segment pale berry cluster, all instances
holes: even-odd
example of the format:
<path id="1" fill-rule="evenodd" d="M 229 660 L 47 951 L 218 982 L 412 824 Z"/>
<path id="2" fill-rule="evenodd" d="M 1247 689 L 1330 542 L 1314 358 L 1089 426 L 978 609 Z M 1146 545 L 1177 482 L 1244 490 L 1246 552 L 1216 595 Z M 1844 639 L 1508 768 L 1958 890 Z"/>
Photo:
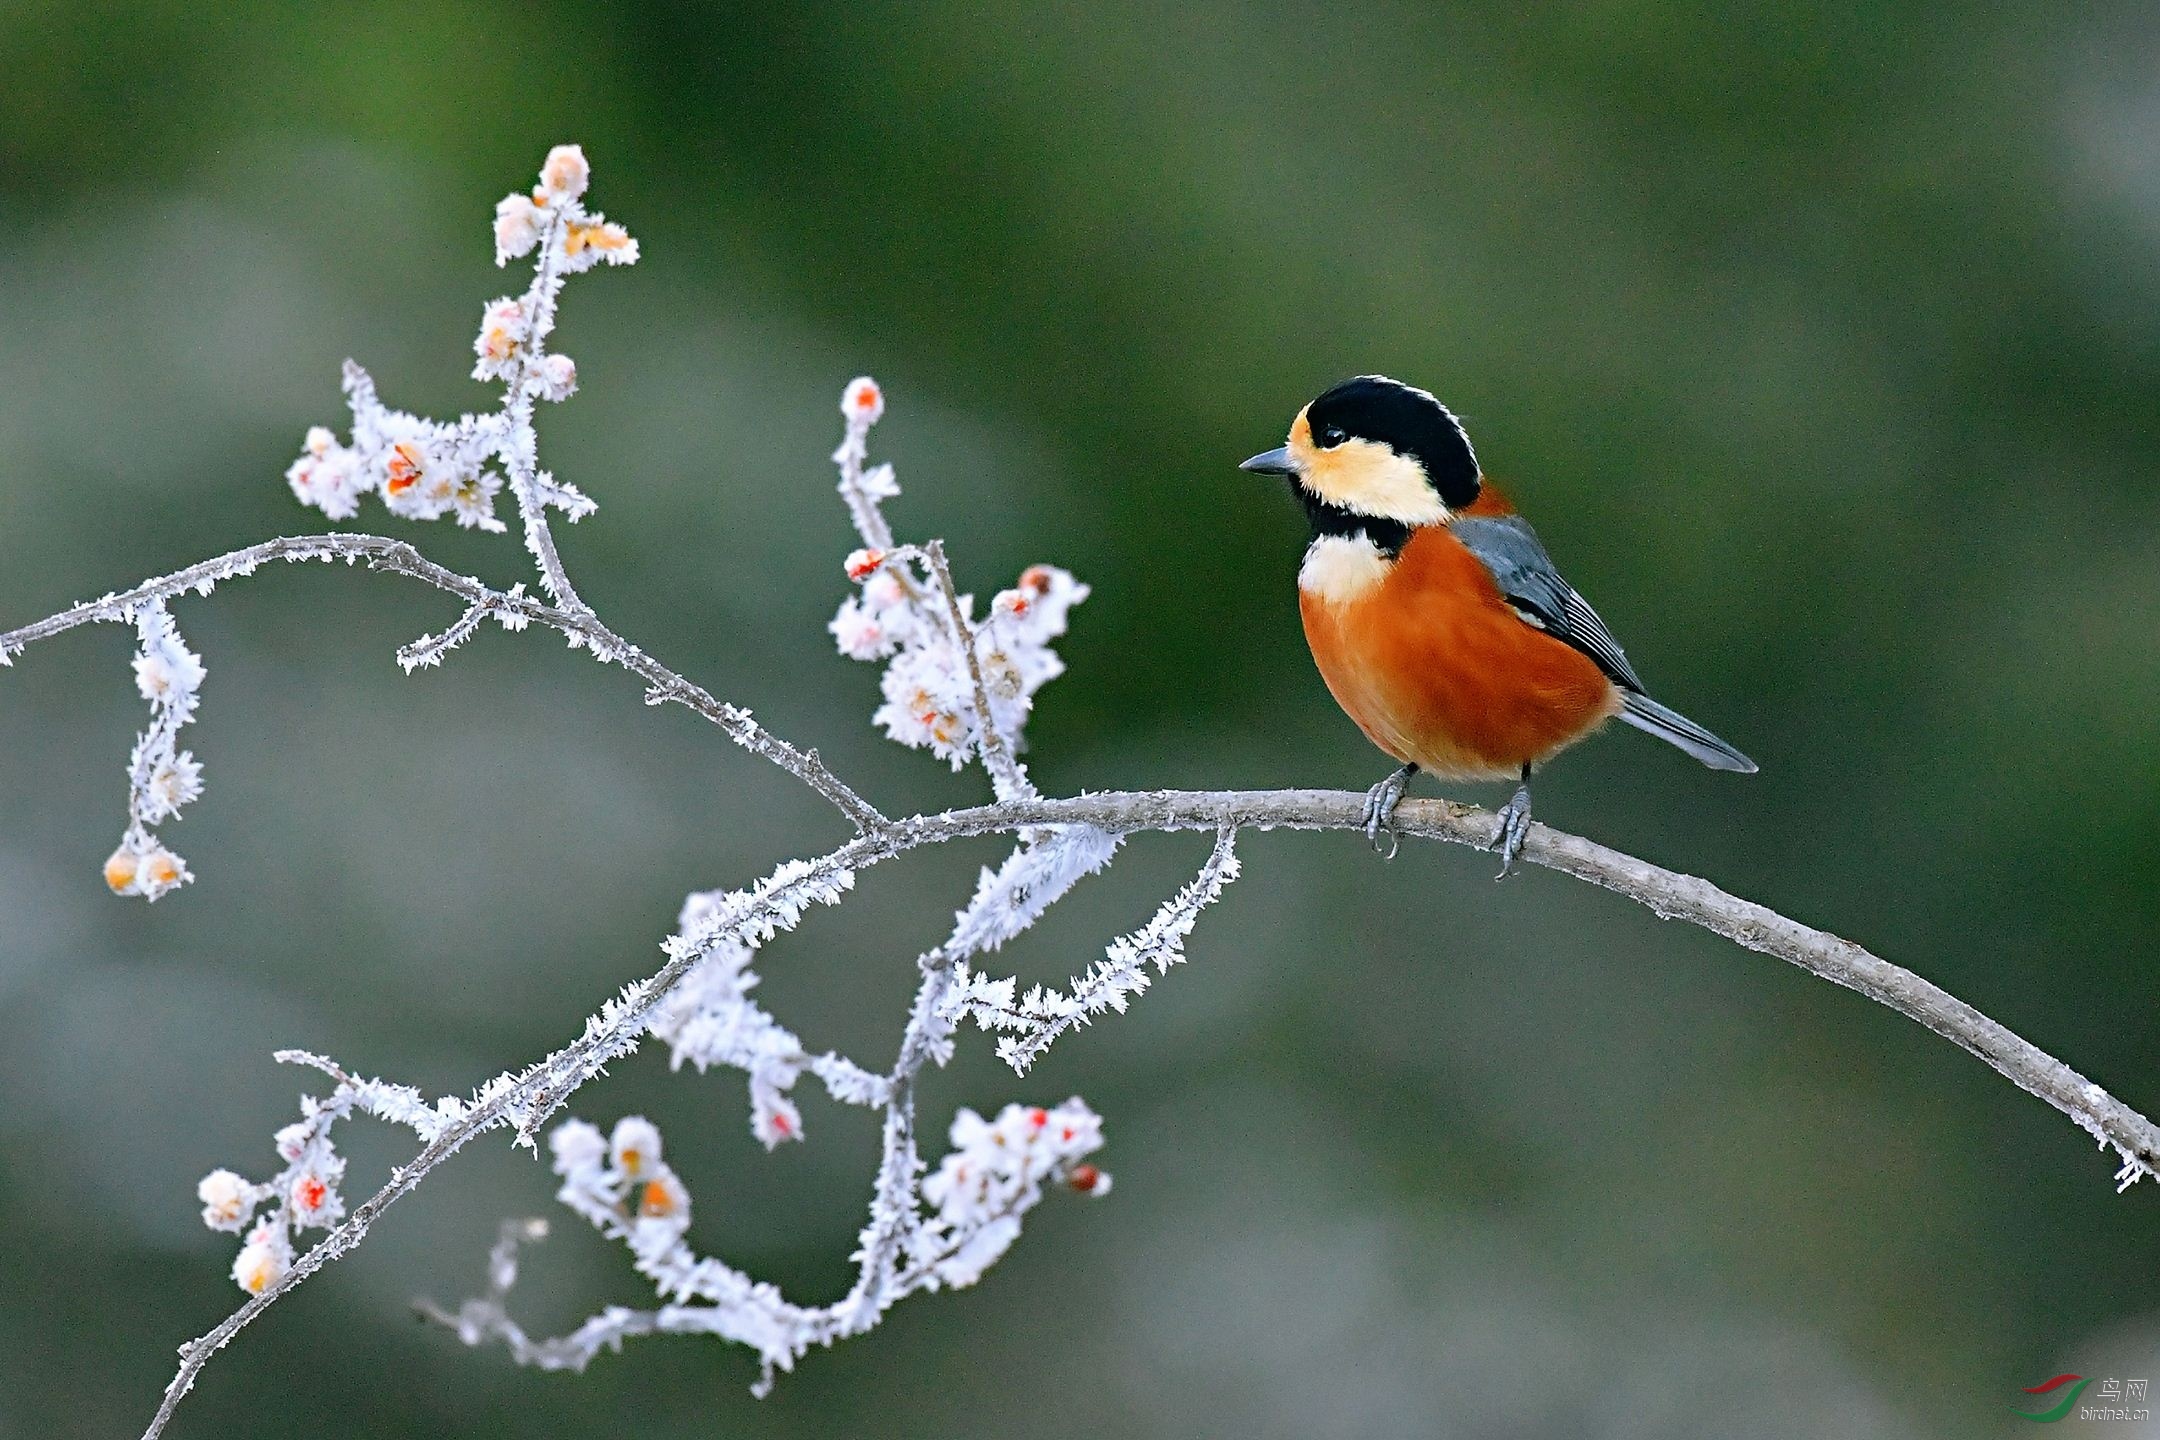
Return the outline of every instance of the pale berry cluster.
<path id="1" fill-rule="evenodd" d="M 634 1248 L 641 1253 L 660 1253 L 680 1243 L 691 1221 L 691 1201 L 686 1186 L 664 1159 L 662 1138 L 656 1126 L 642 1117 L 624 1117 L 607 1137 L 585 1121 L 571 1120 L 557 1127 L 548 1137 L 553 1169 L 562 1179 L 566 1202 L 575 1198 L 581 1211 L 597 1206 L 618 1218 L 634 1238 Z"/>
<path id="2" fill-rule="evenodd" d="M 254 1184 L 229 1169 L 213 1170 L 197 1185 L 204 1223 L 211 1229 L 247 1235 L 230 1271 L 235 1282 L 249 1294 L 258 1294 L 281 1281 L 291 1268 L 297 1234 L 308 1229 L 328 1229 L 344 1217 L 345 1208 L 339 1189 L 346 1165 L 329 1140 L 330 1125 L 344 1110 L 339 1104 L 304 1100 L 303 1119 L 277 1131 L 274 1144 L 284 1167 L 268 1181 Z"/>
<path id="3" fill-rule="evenodd" d="M 847 556 L 844 569 L 861 589 L 843 601 L 829 627 L 840 653 L 858 660 L 888 660 L 881 684 L 883 703 L 872 717 L 892 741 L 929 750 L 958 770 L 982 752 L 985 742 L 976 699 L 978 675 L 989 721 L 1008 754 L 1015 751 L 1035 693 L 1065 668 L 1050 644 L 1065 633 L 1070 609 L 1087 597 L 1090 589 L 1058 566 L 1033 565 L 992 601 L 987 618 L 976 621 L 972 595 L 941 595 L 921 550 L 895 546 L 881 506 L 900 492 L 890 464 L 866 468 L 868 430 L 884 413 L 885 395 L 873 380 L 863 376 L 847 385 L 840 404 L 847 428 L 834 458 L 840 472 L 839 487 L 865 544 Z"/>
<path id="4" fill-rule="evenodd" d="M 539 182 L 528 194 L 513 192 L 496 204 L 494 229 L 497 262 L 500 267 L 545 245 L 560 246 L 552 257 L 558 274 L 576 274 L 600 263 L 631 264 L 638 260 L 638 243 L 621 226 L 583 208 L 581 201 L 590 183 L 590 168 L 580 145 L 560 145 L 551 150 L 540 171 Z"/>
<path id="5" fill-rule="evenodd" d="M 302 455 L 286 472 L 294 497 L 338 520 L 356 516 L 362 494 L 376 494 L 391 513 L 413 520 L 434 520 L 450 514 L 461 526 L 499 533 L 507 528 L 494 511 L 505 480 L 495 465 L 511 432 L 500 415 L 467 415 L 447 424 L 383 406 L 371 378 L 356 363 L 346 362 L 343 382 L 352 414 L 351 444 L 339 444 L 330 430 L 317 425 L 309 430 Z"/>
<path id="6" fill-rule="evenodd" d="M 161 842 L 154 829 L 202 794 L 202 769 L 192 753 L 177 748 L 178 731 L 194 717 L 206 671 L 201 661 L 183 641 L 163 604 L 150 604 L 135 614 L 139 648 L 132 663 L 138 691 L 151 707 L 151 723 L 139 735 L 130 756 L 129 822 L 119 845 L 104 863 L 104 878 L 114 892 L 154 901 L 193 878 L 182 859 Z"/>
<path id="7" fill-rule="evenodd" d="M 611 1308 L 560 1339 L 534 1343 L 509 1318 L 503 1302 L 516 1275 L 501 1247 L 490 1267 L 498 1273 L 487 1297 L 467 1302 L 455 1315 L 422 1307 L 459 1328 L 471 1344 L 490 1336 L 504 1339 L 521 1360 L 551 1368 L 581 1369 L 593 1355 L 636 1333 L 712 1333 L 750 1345 L 760 1353 L 765 1372 L 760 1391 L 810 1349 L 871 1327 L 891 1304 L 916 1292 L 971 1286 L 1011 1246 L 1025 1217 L 1052 1184 L 1097 1197 L 1109 1193 L 1112 1177 L 1085 1159 L 1102 1145 L 1101 1119 L 1076 1097 L 1054 1108 L 1007 1105 L 994 1123 L 963 1109 L 950 1127 L 953 1149 L 920 1188 L 929 1213 L 911 1202 L 887 1237 L 875 1222 L 864 1236 L 865 1277 L 848 1296 L 828 1306 L 804 1307 L 716 1259 L 700 1256 L 688 1243 L 692 1198 L 665 1160 L 659 1130 L 642 1117 L 626 1117 L 608 1134 L 581 1120 L 558 1125 L 549 1142 L 560 1202 L 630 1250 L 636 1266 L 670 1303 L 660 1314 Z M 525 1226 L 525 1238 L 544 1233 L 543 1227 Z"/>
<path id="8" fill-rule="evenodd" d="M 275 1060 L 320 1070 L 335 1082 L 327 1096 L 302 1095 L 299 1119 L 275 1132 L 272 1142 L 283 1167 L 264 1182 L 251 1182 L 227 1168 L 214 1170 L 197 1185 L 204 1223 L 214 1229 L 247 1236 L 232 1268 L 233 1279 L 252 1295 L 278 1284 L 289 1273 L 302 1231 L 334 1228 L 347 1215 L 340 1189 L 347 1165 L 333 1144 L 332 1126 L 360 1112 L 411 1129 L 424 1145 L 483 1101 L 514 1083 L 512 1077 L 499 1077 L 482 1088 L 471 1101 L 446 1096 L 431 1102 L 410 1086 L 352 1076 L 334 1062 L 303 1050 L 276 1051 Z"/>
<path id="9" fill-rule="evenodd" d="M 481 329 L 475 341 L 476 364 L 472 373 L 475 380 L 494 380 L 523 386 L 529 394 L 554 402 L 565 400 L 576 390 L 577 376 L 575 364 L 568 356 L 557 353 L 534 354 L 542 335 L 526 299 L 506 297 L 491 302 L 484 311 Z"/>
<path id="10" fill-rule="evenodd" d="M 917 1259 L 941 1284 L 958 1289 L 972 1284 L 1008 1249 L 1021 1231 L 1021 1217 L 1040 1200 L 1045 1183 L 1062 1183 L 1081 1193 L 1100 1197 L 1110 1192 L 1111 1176 L 1083 1160 L 1102 1145 L 1101 1119 L 1076 1096 L 1053 1109 L 1008 1104 L 992 1122 L 971 1109 L 961 1108 L 950 1127 L 952 1150 L 922 1185 L 923 1198 L 937 1209 L 912 1240 Z"/>
<path id="11" fill-rule="evenodd" d="M 461 526 L 503 531 L 494 506 L 508 476 L 529 478 L 536 503 L 554 504 L 574 520 L 591 511 L 591 501 L 533 468 L 529 409 L 533 400 L 563 401 L 577 389 L 577 369 L 571 358 L 546 351 L 562 279 L 601 264 L 634 264 L 639 247 L 623 228 L 582 207 L 591 172 L 579 146 L 560 146 L 550 153 L 534 190 L 507 196 L 497 207 L 495 234 L 498 265 L 538 251 L 533 280 L 523 295 L 499 298 L 486 305 L 474 344 L 473 378 L 505 385 L 503 410 L 442 423 L 384 407 L 367 373 L 348 361 L 344 380 L 353 419 L 350 444 L 341 444 L 329 429 L 314 426 L 285 478 L 296 498 L 336 521 L 357 516 L 362 495 L 377 494 L 392 513 L 417 521 L 453 516 Z"/>

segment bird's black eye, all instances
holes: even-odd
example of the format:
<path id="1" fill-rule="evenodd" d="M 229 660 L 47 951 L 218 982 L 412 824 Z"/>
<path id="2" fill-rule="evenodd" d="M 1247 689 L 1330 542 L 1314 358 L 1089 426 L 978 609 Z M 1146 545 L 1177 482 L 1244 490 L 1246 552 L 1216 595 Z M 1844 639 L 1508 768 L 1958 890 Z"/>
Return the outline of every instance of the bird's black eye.
<path id="1" fill-rule="evenodd" d="M 1328 424 L 1321 428 L 1319 438 L 1322 447 L 1331 449 L 1341 444 L 1348 438 L 1347 433 L 1340 425 Z"/>

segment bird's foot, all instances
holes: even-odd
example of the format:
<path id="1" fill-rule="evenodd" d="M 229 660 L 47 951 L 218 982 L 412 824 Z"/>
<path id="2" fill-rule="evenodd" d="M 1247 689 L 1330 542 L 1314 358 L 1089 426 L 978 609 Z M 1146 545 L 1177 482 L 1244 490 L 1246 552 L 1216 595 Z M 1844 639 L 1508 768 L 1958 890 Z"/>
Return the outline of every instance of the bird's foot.
<path id="1" fill-rule="evenodd" d="M 1498 827 L 1492 847 L 1500 852 L 1503 864 L 1495 880 L 1504 880 L 1511 872 L 1522 851 L 1531 822 L 1531 795 L 1526 783 L 1519 787 L 1498 816 Z"/>
<path id="2" fill-rule="evenodd" d="M 1399 846 L 1399 840 L 1392 824 L 1392 817 L 1406 790 L 1409 780 L 1417 774 L 1419 767 L 1413 763 L 1400 767 L 1368 792 L 1364 813 L 1364 833 L 1375 851 L 1387 859 L 1393 858 Z"/>

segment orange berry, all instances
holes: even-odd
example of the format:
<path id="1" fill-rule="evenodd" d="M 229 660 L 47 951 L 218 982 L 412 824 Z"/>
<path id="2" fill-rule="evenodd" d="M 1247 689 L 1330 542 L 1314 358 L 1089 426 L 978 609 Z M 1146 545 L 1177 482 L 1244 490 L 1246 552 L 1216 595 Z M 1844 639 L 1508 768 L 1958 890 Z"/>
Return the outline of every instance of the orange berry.
<path id="1" fill-rule="evenodd" d="M 116 893 L 126 893 L 134 887 L 138 878 L 140 862 L 135 853 L 123 845 L 108 858 L 104 865 L 103 873 L 107 884 Z"/>
<path id="2" fill-rule="evenodd" d="M 681 1214 L 686 1198 L 678 1183 L 669 1178 L 664 1177 L 651 1180 L 644 1185 L 639 1206 L 639 1215 L 648 1218 L 665 1218 Z"/>
<path id="3" fill-rule="evenodd" d="M 170 852 L 161 848 L 146 857 L 142 863 L 142 875 L 147 884 L 163 889 L 178 884 L 180 879 L 179 860 Z"/>
<path id="4" fill-rule="evenodd" d="M 413 487 L 419 480 L 424 466 L 424 455 L 418 446 L 408 441 L 400 441 L 392 445 L 390 457 L 386 464 L 385 490 L 392 495 L 401 495 Z"/>

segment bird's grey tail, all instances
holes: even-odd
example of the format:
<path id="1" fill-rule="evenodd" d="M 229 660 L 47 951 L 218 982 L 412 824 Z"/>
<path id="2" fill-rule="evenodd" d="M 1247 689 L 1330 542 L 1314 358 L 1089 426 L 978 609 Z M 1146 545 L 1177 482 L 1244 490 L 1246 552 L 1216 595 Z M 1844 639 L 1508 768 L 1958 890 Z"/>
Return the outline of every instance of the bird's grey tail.
<path id="1" fill-rule="evenodd" d="M 1692 720 L 1638 692 L 1627 691 L 1619 717 L 1622 721 L 1671 744 L 1713 769 L 1741 773 L 1755 773 L 1759 768 L 1752 760 Z"/>

